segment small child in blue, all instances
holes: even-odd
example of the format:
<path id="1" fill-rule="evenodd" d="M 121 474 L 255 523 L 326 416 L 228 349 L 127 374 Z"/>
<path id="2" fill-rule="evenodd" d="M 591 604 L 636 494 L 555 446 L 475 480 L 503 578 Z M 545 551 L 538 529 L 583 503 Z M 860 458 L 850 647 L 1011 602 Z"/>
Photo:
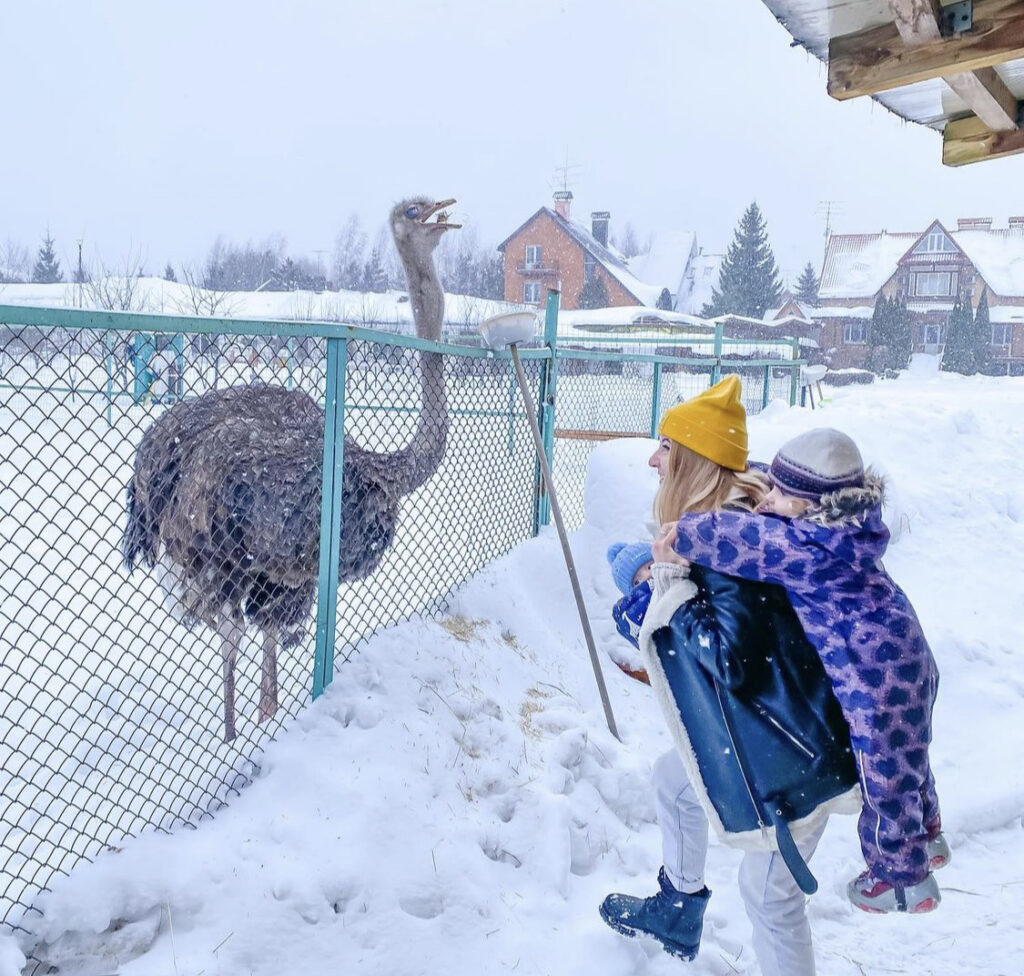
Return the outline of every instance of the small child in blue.
<path id="1" fill-rule="evenodd" d="M 635 646 L 652 596 L 652 572 L 653 556 L 651 543 L 640 543 L 628 544 L 619 542 L 609 546 L 607 557 L 615 584 L 623 595 L 623 599 L 616 604 L 613 614 L 618 631 Z M 641 672 L 628 669 L 620 664 L 620 668 L 639 680 L 646 681 Z"/>
<path id="2" fill-rule="evenodd" d="M 810 642 L 819 653 L 847 721 L 860 772 L 864 806 L 859 825 L 861 845 L 869 870 L 849 884 L 852 903 L 869 912 L 932 910 L 941 898 L 930 871 L 948 862 L 949 852 L 942 836 L 938 802 L 928 756 L 932 711 L 938 679 L 936 665 L 912 605 L 880 563 L 890 535 L 882 520 L 883 481 L 865 468 L 855 442 L 839 431 L 823 428 L 806 432 L 783 445 L 768 470 L 773 487 L 755 513 L 683 514 L 676 529 L 675 551 L 692 562 L 729 575 L 783 586 Z"/>

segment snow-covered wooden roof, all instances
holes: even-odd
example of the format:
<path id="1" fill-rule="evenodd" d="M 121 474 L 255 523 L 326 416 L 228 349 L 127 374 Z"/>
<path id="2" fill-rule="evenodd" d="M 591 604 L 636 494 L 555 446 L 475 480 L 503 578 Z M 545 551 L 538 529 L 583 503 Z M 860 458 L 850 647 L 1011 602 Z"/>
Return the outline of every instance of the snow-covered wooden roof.
<path id="1" fill-rule="evenodd" d="M 819 300 L 872 298 L 896 271 L 899 261 L 926 232 L 882 233 L 833 235 L 828 240 L 819 289 Z M 1015 217 L 1007 228 L 975 227 L 948 231 L 948 236 L 970 261 L 995 295 L 1004 298 L 1024 298 L 1024 220 Z"/>
<path id="2" fill-rule="evenodd" d="M 828 93 L 839 100 L 869 95 L 902 118 L 943 132 L 943 163 L 957 165 L 1024 152 L 1024 111 L 1024 3 L 1016 0 L 762 0 L 795 40 L 828 65 Z"/>

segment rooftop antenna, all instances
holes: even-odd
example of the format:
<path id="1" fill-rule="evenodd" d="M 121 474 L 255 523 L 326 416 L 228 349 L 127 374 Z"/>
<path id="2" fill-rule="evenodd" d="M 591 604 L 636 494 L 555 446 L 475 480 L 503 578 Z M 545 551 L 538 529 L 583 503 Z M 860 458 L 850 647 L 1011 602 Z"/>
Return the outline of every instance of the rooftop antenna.
<path id="1" fill-rule="evenodd" d="M 827 242 L 832 232 L 831 219 L 833 215 L 842 213 L 843 209 L 843 205 L 842 201 L 836 200 L 821 200 L 816 209 L 816 213 L 825 217 L 825 226 L 824 235 Z"/>
<path id="2" fill-rule="evenodd" d="M 552 190 L 568 191 L 572 185 L 576 184 L 583 168 L 581 164 L 574 164 L 569 162 L 568 148 L 566 152 L 564 165 L 555 168 L 555 177 L 551 184 Z"/>

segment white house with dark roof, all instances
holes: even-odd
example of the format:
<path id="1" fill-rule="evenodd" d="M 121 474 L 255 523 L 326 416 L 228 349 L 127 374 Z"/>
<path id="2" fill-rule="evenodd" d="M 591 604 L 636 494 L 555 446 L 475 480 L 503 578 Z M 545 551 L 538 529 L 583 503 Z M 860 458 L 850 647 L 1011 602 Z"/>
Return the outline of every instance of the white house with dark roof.
<path id="1" fill-rule="evenodd" d="M 942 352 L 949 315 L 959 296 L 975 309 L 985 294 L 991 323 L 991 361 L 1011 372 L 1024 371 L 1024 217 L 1010 217 L 1006 227 L 994 229 L 990 218 L 966 218 L 958 220 L 956 230 L 951 230 L 936 219 L 924 232 L 831 235 L 828 241 L 819 285 L 819 305 L 811 314 L 822 327 L 820 343 L 827 360 L 835 367 L 863 365 L 869 350 L 871 318 L 879 296 L 905 301 L 913 317 L 915 352 Z"/>
<path id="2" fill-rule="evenodd" d="M 504 255 L 505 300 L 541 304 L 545 299 L 547 285 L 561 284 L 561 308 L 570 310 L 578 308 L 580 296 L 585 284 L 597 276 L 602 282 L 610 307 L 629 306 L 659 307 L 695 315 L 693 278 L 695 265 L 701 253 L 693 232 L 667 232 L 653 235 L 648 251 L 626 260 L 608 240 L 610 214 L 606 211 L 593 211 L 589 228 L 571 216 L 572 191 L 559 191 L 554 194 L 553 207 L 541 207 L 497 247 Z M 681 298 L 685 307 L 678 306 Z"/>

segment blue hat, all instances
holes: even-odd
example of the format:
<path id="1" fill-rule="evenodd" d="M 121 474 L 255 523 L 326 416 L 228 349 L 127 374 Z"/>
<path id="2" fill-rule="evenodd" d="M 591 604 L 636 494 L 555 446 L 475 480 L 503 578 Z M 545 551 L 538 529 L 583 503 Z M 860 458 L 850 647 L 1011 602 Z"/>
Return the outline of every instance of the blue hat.
<path id="1" fill-rule="evenodd" d="M 633 590 L 633 580 L 638 569 L 645 564 L 653 560 L 651 545 L 647 543 L 628 544 L 624 543 L 615 543 L 610 546 L 607 552 L 607 558 L 610 565 L 613 579 L 617 587 L 623 594 L 627 595 Z"/>

